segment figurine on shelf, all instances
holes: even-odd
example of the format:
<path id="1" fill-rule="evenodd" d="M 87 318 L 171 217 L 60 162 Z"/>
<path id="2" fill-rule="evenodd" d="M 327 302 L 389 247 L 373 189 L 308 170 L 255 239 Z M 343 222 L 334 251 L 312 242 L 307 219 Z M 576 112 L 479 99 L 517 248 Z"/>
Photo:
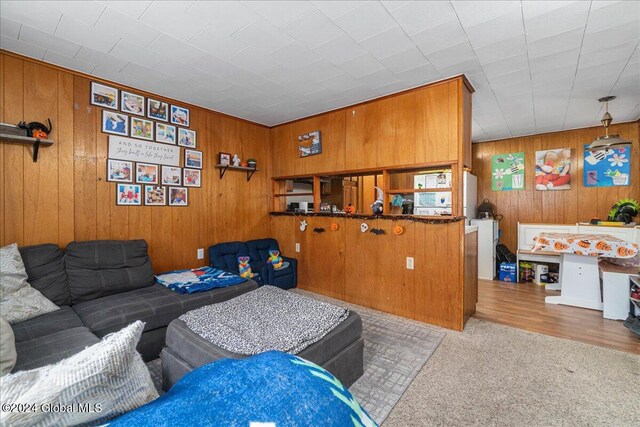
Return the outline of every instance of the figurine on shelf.
<path id="1" fill-rule="evenodd" d="M 27 136 L 30 137 L 42 139 L 46 139 L 48 136 L 52 129 L 52 125 L 50 119 L 48 119 L 48 127 L 42 123 L 36 122 L 24 123 L 26 122 L 19 122 L 18 127 L 23 129 L 27 132 Z"/>
<path id="2" fill-rule="evenodd" d="M 381 215 L 383 212 L 383 194 L 382 190 L 378 187 L 374 187 L 377 191 L 377 198 L 371 206 L 373 215 Z"/>
<path id="3" fill-rule="evenodd" d="M 237 167 L 240 166 L 240 157 L 236 154 L 234 154 L 232 160 L 232 165 Z"/>

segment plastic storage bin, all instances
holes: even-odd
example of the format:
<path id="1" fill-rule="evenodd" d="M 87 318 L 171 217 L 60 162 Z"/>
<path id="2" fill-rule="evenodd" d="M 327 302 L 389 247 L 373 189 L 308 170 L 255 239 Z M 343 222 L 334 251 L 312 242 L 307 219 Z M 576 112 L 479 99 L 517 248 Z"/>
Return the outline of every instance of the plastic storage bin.
<path id="1" fill-rule="evenodd" d="M 513 282 L 513 283 L 517 282 L 516 271 L 516 263 L 508 263 L 504 262 L 500 264 L 499 280 L 507 282 Z"/>

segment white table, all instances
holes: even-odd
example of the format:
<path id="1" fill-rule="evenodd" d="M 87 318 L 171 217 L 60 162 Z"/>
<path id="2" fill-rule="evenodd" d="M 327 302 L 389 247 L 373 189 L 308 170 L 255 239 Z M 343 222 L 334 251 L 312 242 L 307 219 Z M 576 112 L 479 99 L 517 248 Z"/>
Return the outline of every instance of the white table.
<path id="1" fill-rule="evenodd" d="M 560 257 L 560 271 L 561 295 L 557 296 L 547 296 L 544 303 L 568 305 L 603 311 L 603 305 L 601 297 L 598 264 L 598 257 L 587 256 L 564 253 Z"/>
<path id="2" fill-rule="evenodd" d="M 576 234 L 572 233 L 540 233 L 531 252 L 542 251 L 551 251 L 560 253 L 560 270 L 561 296 L 546 296 L 545 303 L 568 305 L 603 311 L 603 302 L 600 284 L 598 261 L 599 256 L 604 256 L 618 258 L 629 258 L 635 255 L 638 249 L 636 245 L 609 235 Z"/>

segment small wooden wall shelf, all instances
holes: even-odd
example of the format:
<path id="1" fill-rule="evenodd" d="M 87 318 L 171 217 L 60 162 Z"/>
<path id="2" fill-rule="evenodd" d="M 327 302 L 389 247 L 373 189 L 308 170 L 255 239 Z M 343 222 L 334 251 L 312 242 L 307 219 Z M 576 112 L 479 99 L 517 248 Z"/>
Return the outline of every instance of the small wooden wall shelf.
<path id="1" fill-rule="evenodd" d="M 18 135 L 0 133 L 0 140 L 7 142 L 29 144 L 33 144 L 33 162 L 37 162 L 38 154 L 40 146 L 49 146 L 53 145 L 54 141 L 53 140 L 36 138 Z"/>
<path id="2" fill-rule="evenodd" d="M 214 167 L 220 170 L 220 178 L 221 180 L 228 169 L 233 170 L 243 171 L 247 172 L 247 181 L 251 181 L 250 180 L 254 173 L 258 171 L 258 169 L 254 168 L 239 166 L 227 165 L 223 165 L 219 164 Z"/>

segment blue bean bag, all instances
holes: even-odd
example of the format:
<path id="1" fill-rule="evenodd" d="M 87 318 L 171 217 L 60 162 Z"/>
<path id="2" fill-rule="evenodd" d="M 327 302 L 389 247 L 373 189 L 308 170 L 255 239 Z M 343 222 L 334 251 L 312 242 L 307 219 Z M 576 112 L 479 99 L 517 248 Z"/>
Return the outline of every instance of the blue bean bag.
<path id="1" fill-rule="evenodd" d="M 344 386 L 334 376 L 324 369 L 299 357 L 276 351 L 270 351 L 244 359 L 223 359 L 201 367 L 187 374 L 163 396 L 112 421 L 109 426 L 177 426 L 186 425 L 209 426 L 248 426 L 252 423 L 272 423 L 276 427 L 293 426 L 373 426 L 377 425 Z"/>

